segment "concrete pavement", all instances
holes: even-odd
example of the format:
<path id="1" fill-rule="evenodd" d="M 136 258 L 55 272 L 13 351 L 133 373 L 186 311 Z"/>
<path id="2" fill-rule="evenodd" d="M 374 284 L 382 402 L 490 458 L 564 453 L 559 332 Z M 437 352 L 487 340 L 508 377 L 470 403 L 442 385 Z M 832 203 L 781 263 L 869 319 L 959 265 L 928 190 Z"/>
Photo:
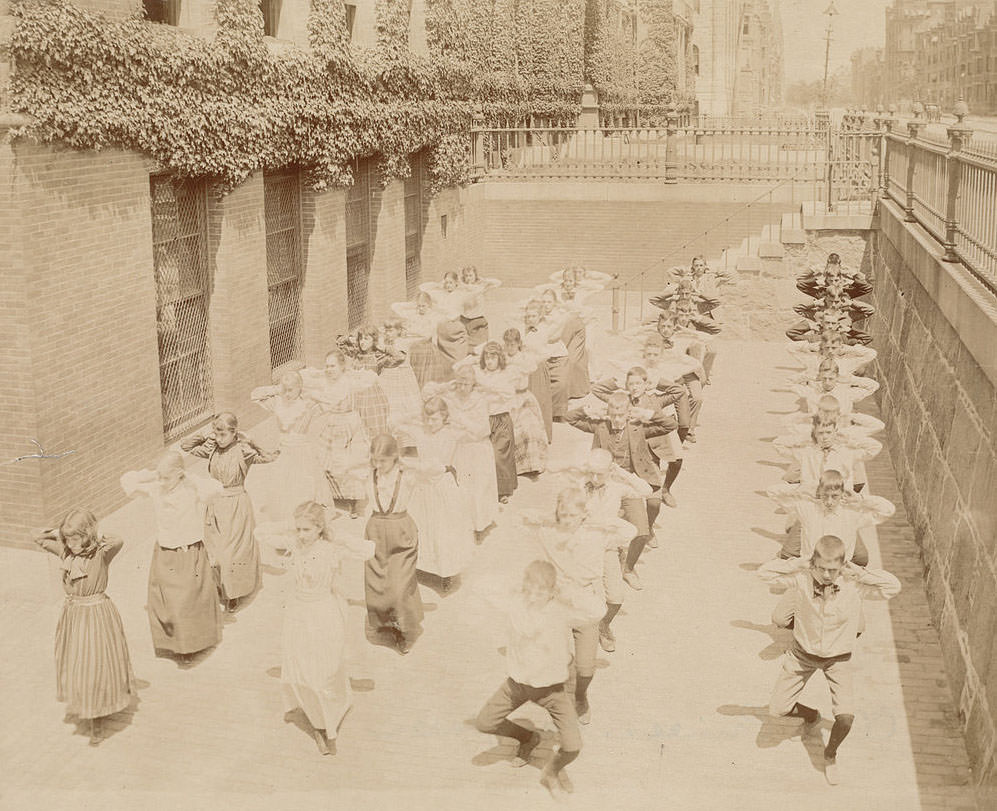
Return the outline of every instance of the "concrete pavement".
<path id="1" fill-rule="evenodd" d="M 782 475 L 769 439 L 779 433 L 780 415 L 794 408 L 792 395 L 780 391 L 789 357 L 777 343 L 723 341 L 699 436 L 674 490 L 680 507 L 664 511 L 660 549 L 646 551 L 640 570 L 645 590 L 630 593 L 616 627 L 618 651 L 599 654 L 599 668 L 591 690 L 592 724 L 583 729 L 585 748 L 569 772 L 576 788 L 569 804 L 577 808 L 853 808 L 975 808 L 966 759 L 934 629 L 930 627 L 916 547 L 901 506 L 871 547 L 872 559 L 901 577 L 905 591 L 891 603 L 867 605 L 867 628 L 856 653 L 856 726 L 839 753 L 844 784 L 830 788 L 820 770 L 820 750 L 800 742 L 799 722 L 770 719 L 765 708 L 787 636 L 767 624 L 775 598 L 752 571 L 777 553 L 782 518 L 759 492 Z M 304 730 L 283 718 L 279 692 L 281 602 L 290 585 L 288 576 L 267 570 L 262 592 L 225 627 L 223 643 L 187 670 L 153 655 L 144 607 L 152 539 L 147 517 L 133 504 L 103 521 L 103 528 L 126 537 L 126 547 L 112 568 L 109 592 L 122 614 L 140 687 L 137 707 L 109 722 L 112 734 L 95 749 L 65 721 L 54 696 L 52 640 L 61 599 L 55 559 L 27 551 L 1 549 L 0 624 L 5 653 L 1 658 L 0 807 L 165 808 L 405 807 L 409 809 L 542 808 L 553 804 L 533 766 L 515 771 L 505 762 L 512 746 L 475 731 L 470 720 L 505 676 L 491 611 L 475 594 L 475 583 L 488 572 L 513 570 L 533 554 L 515 515 L 525 507 L 549 507 L 559 484 L 547 476 L 522 484 L 455 591 L 443 597 L 424 584 L 425 632 L 408 657 L 368 645 L 366 664 L 374 689 L 359 691 L 340 731 L 337 756 L 322 759 Z M 898 502 L 887 451 L 870 466 L 872 491 Z M 560 457 L 588 446 L 588 436 L 558 424 L 553 454 Z M 533 706 L 515 714 L 545 728 L 544 753 L 552 747 L 552 723 Z M 806 692 L 828 718 L 827 689 L 817 675 Z"/>

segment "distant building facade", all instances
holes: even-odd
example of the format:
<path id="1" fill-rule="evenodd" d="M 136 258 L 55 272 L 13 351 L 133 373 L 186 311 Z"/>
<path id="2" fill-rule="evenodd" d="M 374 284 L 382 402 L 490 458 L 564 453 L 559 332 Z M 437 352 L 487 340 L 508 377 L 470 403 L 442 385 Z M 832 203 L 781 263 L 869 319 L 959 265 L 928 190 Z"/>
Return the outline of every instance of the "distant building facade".
<path id="1" fill-rule="evenodd" d="M 966 8 L 953 3 L 946 10 L 945 21 L 919 33 L 917 43 L 916 74 L 922 102 L 939 104 L 943 109 L 950 108 L 961 96 L 967 103 L 971 111 L 982 114 L 997 114 L 997 10 L 994 3 Z"/>
<path id="2" fill-rule="evenodd" d="M 901 105 L 917 101 L 950 107 L 961 95 L 975 112 L 993 112 L 997 107 L 997 39 L 994 0 L 894 0 L 894 5 L 886 10 L 886 33 L 884 47 L 884 97 L 892 103 Z"/>
<path id="3" fill-rule="evenodd" d="M 889 100 L 885 95 L 884 54 L 883 48 L 866 47 L 855 51 L 851 57 L 851 90 L 853 103 L 867 110 L 873 110 L 880 104 L 886 106 Z"/>
<path id="4" fill-rule="evenodd" d="M 696 94 L 701 114 L 716 116 L 752 116 L 780 106 L 783 100 L 783 73 L 782 32 L 777 0 L 701 0 L 694 19 L 693 42 L 694 61 L 698 59 Z"/>

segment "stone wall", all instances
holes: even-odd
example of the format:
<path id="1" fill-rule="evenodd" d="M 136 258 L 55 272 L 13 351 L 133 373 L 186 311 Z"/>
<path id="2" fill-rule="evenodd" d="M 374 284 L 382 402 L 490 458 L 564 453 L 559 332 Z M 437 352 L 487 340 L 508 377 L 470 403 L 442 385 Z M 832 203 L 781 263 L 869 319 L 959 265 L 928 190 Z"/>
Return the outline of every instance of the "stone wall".
<path id="1" fill-rule="evenodd" d="M 947 670 L 966 735 L 966 742 L 977 782 L 995 783 L 995 712 L 997 708 L 997 580 L 995 522 L 997 508 L 997 400 L 995 396 L 997 340 L 997 310 L 994 299 L 959 266 L 940 262 L 938 245 L 902 222 L 902 213 L 890 203 L 882 205 L 880 230 L 870 244 L 876 314 L 871 325 L 878 357 L 879 397 L 900 489 L 920 545 L 933 621 L 939 630 Z"/>

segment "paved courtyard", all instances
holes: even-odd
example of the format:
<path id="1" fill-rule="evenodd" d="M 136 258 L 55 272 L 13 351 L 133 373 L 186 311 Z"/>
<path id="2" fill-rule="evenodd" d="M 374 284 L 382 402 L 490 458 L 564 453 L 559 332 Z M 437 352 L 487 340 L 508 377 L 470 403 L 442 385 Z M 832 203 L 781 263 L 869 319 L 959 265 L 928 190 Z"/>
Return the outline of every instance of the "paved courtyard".
<path id="1" fill-rule="evenodd" d="M 882 564 L 901 578 L 905 591 L 889 604 L 867 604 L 867 630 L 857 647 L 857 724 L 838 756 L 845 782 L 830 788 L 822 776 L 820 748 L 801 742 L 798 722 L 769 719 L 766 706 L 786 636 L 767 623 L 776 598 L 753 574 L 758 564 L 776 555 L 782 519 L 760 492 L 782 474 L 769 439 L 779 433 L 781 415 L 794 409 L 793 396 L 782 390 L 789 357 L 778 343 L 719 341 L 721 354 L 704 412 L 703 427 L 674 491 L 680 506 L 663 514 L 660 548 L 648 551 L 639 570 L 646 588 L 631 593 L 615 626 L 619 644 L 615 654 L 600 652 L 581 758 L 568 769 L 576 789 L 568 804 L 579 809 L 976 808 L 965 755 L 935 633 L 930 625 L 916 546 L 901 506 L 871 545 L 872 565 Z M 105 530 L 124 535 L 127 545 L 112 568 L 110 592 L 122 615 L 141 689 L 134 710 L 114 717 L 108 738 L 92 749 L 55 703 L 52 640 L 62 596 L 55 559 L 28 551 L 0 549 L 0 633 L 4 639 L 0 699 L 0 805 L 4 808 L 389 808 L 428 809 L 541 808 L 553 805 L 534 766 L 515 771 L 506 761 L 512 747 L 475 730 L 470 720 L 505 676 L 492 610 L 476 596 L 475 583 L 492 571 L 510 571 L 532 555 L 516 514 L 523 508 L 548 506 L 559 483 L 547 475 L 536 482 L 524 481 L 456 590 L 444 597 L 424 584 L 425 632 L 408 657 L 367 644 L 366 675 L 340 733 L 337 756 L 323 759 L 294 719 L 284 721 L 279 690 L 281 607 L 290 577 L 267 568 L 261 593 L 225 626 L 223 643 L 187 669 L 153 655 L 144 607 L 151 541 L 148 517 L 132 504 L 102 522 Z M 869 467 L 872 491 L 900 502 L 886 451 Z M 589 438 L 569 427 L 557 425 L 553 455 L 558 458 L 587 446 Z M 551 749 L 552 724 L 534 707 L 518 713 L 547 730 L 542 749 Z M 807 690 L 827 718 L 830 701 L 818 676 Z"/>

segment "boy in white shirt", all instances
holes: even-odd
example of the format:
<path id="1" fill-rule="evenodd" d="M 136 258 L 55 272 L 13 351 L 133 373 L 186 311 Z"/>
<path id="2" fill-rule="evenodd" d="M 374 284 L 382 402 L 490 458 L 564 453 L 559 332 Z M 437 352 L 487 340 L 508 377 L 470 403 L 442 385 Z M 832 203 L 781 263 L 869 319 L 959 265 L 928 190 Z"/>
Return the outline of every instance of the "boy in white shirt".
<path id="1" fill-rule="evenodd" d="M 513 764 L 520 767 L 527 764 L 533 751 L 540 742 L 540 735 L 508 720 L 508 716 L 523 704 L 532 701 L 548 711 L 560 736 L 560 746 L 542 770 L 541 783 L 553 793 L 558 788 L 571 792 L 571 786 L 562 770 L 579 755 L 582 742 L 574 700 L 566 689 L 573 652 L 572 627 L 597 621 L 604 613 L 605 605 L 601 600 L 579 589 L 558 588 L 556 568 L 549 561 L 535 560 L 525 569 L 521 590 L 512 593 L 504 603 L 507 639 L 506 652 L 508 677 L 477 715 L 476 726 L 482 732 L 514 738 L 520 743 Z"/>
<path id="2" fill-rule="evenodd" d="M 901 586 L 896 577 L 886 571 L 865 569 L 847 561 L 845 545 L 838 537 L 827 535 L 818 540 L 810 559 L 776 560 L 763 564 L 757 574 L 766 582 L 789 587 L 771 615 L 777 627 L 793 629 L 793 642 L 781 659 L 781 672 L 774 687 L 769 708 L 772 715 L 798 717 L 804 720 L 804 736 L 819 732 L 820 714 L 818 710 L 801 704 L 797 701 L 810 677 L 818 670 L 823 672 L 829 686 L 835 720 L 824 750 L 825 776 L 832 786 L 840 781 L 836 760 L 837 749 L 852 728 L 854 716 L 851 655 L 860 626 L 862 599 L 888 600 L 900 592 Z"/>

